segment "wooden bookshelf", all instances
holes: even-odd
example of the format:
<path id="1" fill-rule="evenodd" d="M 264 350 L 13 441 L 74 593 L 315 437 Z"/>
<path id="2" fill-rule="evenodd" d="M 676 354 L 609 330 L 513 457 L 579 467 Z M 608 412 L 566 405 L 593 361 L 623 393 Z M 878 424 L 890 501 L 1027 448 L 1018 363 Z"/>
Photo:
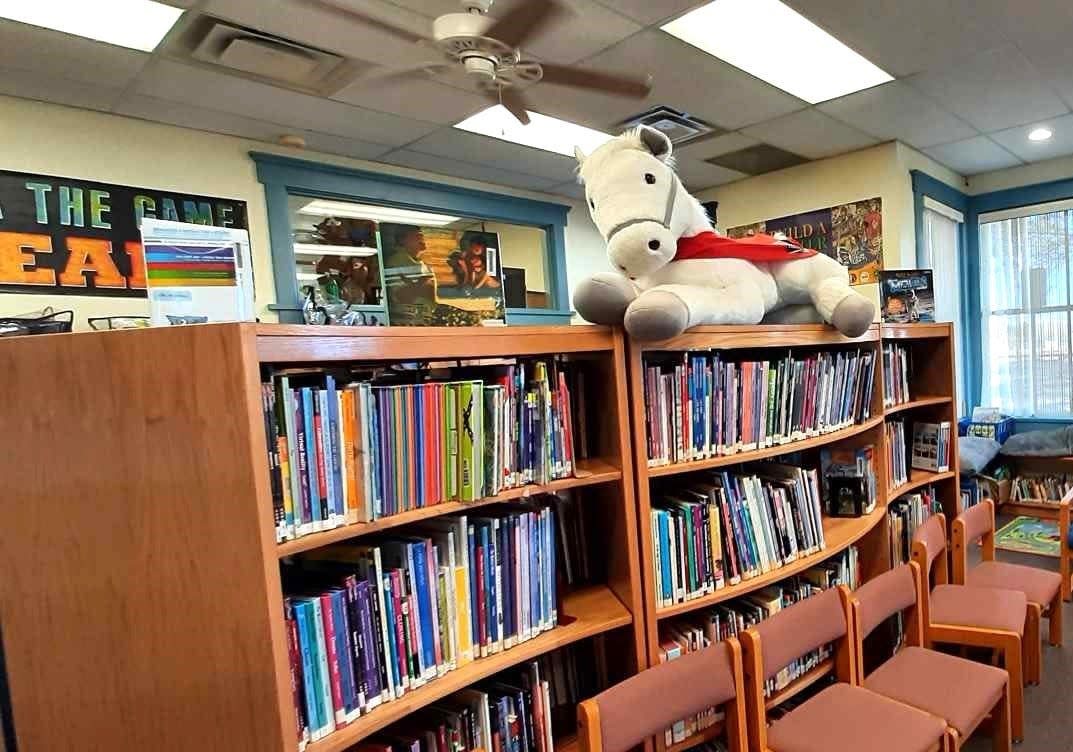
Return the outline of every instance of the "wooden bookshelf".
<path id="1" fill-rule="evenodd" d="M 902 403 L 885 407 L 885 415 L 890 416 L 905 411 L 937 405 L 944 405 L 950 403 L 953 399 L 949 396 L 924 396 Z"/>
<path id="2" fill-rule="evenodd" d="M 12 338 L 0 341 L 4 394 L 0 420 L 15 441 L 0 457 L 0 473 L 6 480 L 4 536 L 0 536 L 0 614 L 18 750 L 87 749 L 228 752 L 295 752 L 296 742 L 279 559 L 426 519 L 553 491 L 575 489 L 599 528 L 588 535 L 591 560 L 603 563 L 604 581 L 563 594 L 557 627 L 511 649 L 473 662 L 387 703 L 307 748 L 312 752 L 340 751 L 459 688 L 574 642 L 596 639 L 611 682 L 623 679 L 647 664 L 623 336 L 606 327 L 521 327 L 470 329 L 343 328 L 242 324 L 224 324 Z M 458 360 L 558 354 L 585 363 L 591 459 L 580 462 L 577 477 L 516 489 L 470 504 L 443 504 L 276 544 L 260 391 L 262 367 L 428 360 Z"/>

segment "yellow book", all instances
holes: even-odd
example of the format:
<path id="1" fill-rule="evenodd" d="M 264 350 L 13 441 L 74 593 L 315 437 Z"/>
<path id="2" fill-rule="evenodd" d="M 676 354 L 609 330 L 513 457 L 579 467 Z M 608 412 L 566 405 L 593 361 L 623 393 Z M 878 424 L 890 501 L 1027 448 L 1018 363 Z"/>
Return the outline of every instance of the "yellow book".
<path id="1" fill-rule="evenodd" d="M 473 650 L 470 615 L 470 603 L 468 581 L 468 567 L 464 565 L 455 566 L 454 574 L 455 578 L 455 585 L 454 590 L 456 601 L 457 635 L 459 647 L 459 654 L 457 658 L 457 665 L 461 666 L 473 661 Z"/>

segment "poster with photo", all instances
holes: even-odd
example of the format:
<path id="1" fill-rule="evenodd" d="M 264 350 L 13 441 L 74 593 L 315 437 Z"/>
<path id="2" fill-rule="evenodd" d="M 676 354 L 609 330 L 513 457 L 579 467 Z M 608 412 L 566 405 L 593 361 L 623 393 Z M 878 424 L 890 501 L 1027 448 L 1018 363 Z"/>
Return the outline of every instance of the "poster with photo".
<path id="1" fill-rule="evenodd" d="M 882 201 L 878 197 L 804 213 L 777 218 L 756 223 L 728 228 L 725 234 L 735 239 L 759 233 L 775 234 L 780 231 L 805 247 L 816 250 L 834 258 L 849 269 L 851 286 L 878 283 L 883 257 L 882 234 Z"/>
<path id="2" fill-rule="evenodd" d="M 499 240 L 497 233 L 388 223 L 379 223 L 389 315 L 392 325 L 433 326 L 474 326 L 506 323 Z"/>
<path id="3" fill-rule="evenodd" d="M 913 270 L 888 270 L 880 272 L 880 287 L 882 312 L 882 322 L 887 323 L 935 322 L 935 301 L 933 281 L 933 273 L 931 269 L 915 269 Z"/>

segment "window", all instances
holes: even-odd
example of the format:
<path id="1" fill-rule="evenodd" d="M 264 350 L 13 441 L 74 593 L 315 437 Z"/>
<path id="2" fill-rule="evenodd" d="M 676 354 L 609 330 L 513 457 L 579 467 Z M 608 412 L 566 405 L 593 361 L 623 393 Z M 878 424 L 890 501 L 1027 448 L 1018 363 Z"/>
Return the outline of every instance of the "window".
<path id="1" fill-rule="evenodd" d="M 962 213 L 925 195 L 923 202 L 923 241 L 919 263 L 924 268 L 931 268 L 933 272 L 936 320 L 953 322 L 955 350 L 959 414 L 965 414 L 965 394 L 963 348 L 961 326 L 961 315 L 960 241 L 964 220 Z"/>
<path id="2" fill-rule="evenodd" d="M 1073 201 L 1063 201 L 980 215 L 979 219 L 983 402 L 1017 416 L 1058 418 L 1073 417 L 1073 331 L 1071 297 L 1070 243 L 1073 232 Z"/>

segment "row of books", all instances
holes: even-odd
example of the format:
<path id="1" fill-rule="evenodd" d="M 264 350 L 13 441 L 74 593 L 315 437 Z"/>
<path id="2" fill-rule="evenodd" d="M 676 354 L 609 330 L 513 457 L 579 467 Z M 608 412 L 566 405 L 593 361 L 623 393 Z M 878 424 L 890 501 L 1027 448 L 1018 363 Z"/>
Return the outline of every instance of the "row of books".
<path id="1" fill-rule="evenodd" d="M 912 540 L 917 528 L 925 522 L 934 513 L 941 512 L 942 508 L 933 486 L 929 486 L 913 493 L 904 495 L 889 503 L 888 509 L 891 561 L 892 567 L 911 560 Z"/>
<path id="2" fill-rule="evenodd" d="M 1062 499 L 1073 489 L 1073 473 L 1053 473 L 1051 474 L 1025 474 L 1016 476 L 1011 482 L 1011 502 L 1023 501 L 1057 503 Z"/>
<path id="3" fill-rule="evenodd" d="M 852 546 L 825 562 L 812 567 L 779 583 L 660 625 L 659 662 L 667 662 L 734 636 L 797 602 L 842 583 L 854 590 L 859 582 L 859 554 L 856 547 Z M 782 689 L 830 656 L 830 648 L 822 648 L 798 658 L 768 682 L 764 692 L 768 696 Z M 665 731 L 666 745 L 679 743 L 720 721 L 723 717 L 717 709 L 711 708 L 679 721 Z"/>
<path id="4" fill-rule="evenodd" d="M 882 347 L 884 387 L 883 398 L 884 407 L 888 407 L 909 402 L 912 398 L 910 394 L 909 383 L 912 366 L 909 347 L 894 343 L 884 343 Z"/>
<path id="5" fill-rule="evenodd" d="M 379 538 L 366 544 L 342 544 L 312 551 L 284 565 L 285 608 L 289 634 L 293 698 L 299 720 L 298 739 L 319 740 L 381 705 L 473 661 L 522 644 L 557 624 L 555 500 L 526 502 L 524 510 L 483 517 L 456 516 L 430 520 L 414 528 L 413 535 Z"/>
<path id="6" fill-rule="evenodd" d="M 818 471 L 790 465 L 765 462 L 747 473 L 717 472 L 701 475 L 690 485 L 682 484 L 657 496 L 650 515 L 657 606 L 662 607 L 697 599 L 724 587 L 777 569 L 795 560 L 825 548 Z"/>
<path id="7" fill-rule="evenodd" d="M 888 420 L 885 424 L 886 444 L 888 453 L 887 462 L 887 479 L 889 488 L 896 488 L 908 482 L 909 476 L 909 460 L 908 447 L 905 436 L 905 422 L 900 420 Z"/>
<path id="8" fill-rule="evenodd" d="M 665 355 L 646 356 L 644 371 L 644 391 L 648 465 L 655 466 L 691 461 L 757 449 L 837 430 L 870 417 L 875 365 L 872 351 L 822 352 L 803 356 L 788 355 L 778 360 L 750 361 L 728 360 L 722 352 L 686 352 L 671 360 Z"/>
<path id="9" fill-rule="evenodd" d="M 961 511 L 966 510 L 980 503 L 983 499 L 987 497 L 984 490 L 980 485 L 976 477 L 972 477 L 962 476 L 959 482 L 959 489 L 961 505 Z"/>
<path id="10" fill-rule="evenodd" d="M 875 449 L 872 444 L 861 447 L 824 448 L 820 452 L 821 469 L 826 512 L 830 515 L 844 517 L 860 516 L 874 512 L 878 497 L 877 479 L 875 468 Z"/>
<path id="11" fill-rule="evenodd" d="M 952 428 L 950 422 L 944 421 L 937 423 L 917 422 L 913 424 L 914 435 L 912 453 L 912 467 L 935 472 L 949 471 L 951 432 Z"/>
<path id="12" fill-rule="evenodd" d="M 368 738 L 354 748 L 356 752 L 520 752 L 554 752 L 555 738 L 572 726 L 574 709 L 578 701 L 604 687 L 594 683 L 592 655 L 577 655 L 580 651 L 571 646 L 544 655 L 535 660 L 501 673 L 470 688 L 458 691 L 422 709 Z"/>
<path id="13" fill-rule="evenodd" d="M 563 364 L 554 359 L 528 362 L 520 360 L 493 366 L 438 371 L 426 368 L 382 368 L 359 374 L 289 369 L 271 373 L 262 387 L 262 404 L 268 451 L 277 540 L 282 541 L 349 523 L 370 521 L 382 517 L 449 501 L 470 502 L 516 486 L 572 476 L 577 456 L 571 390 Z"/>

